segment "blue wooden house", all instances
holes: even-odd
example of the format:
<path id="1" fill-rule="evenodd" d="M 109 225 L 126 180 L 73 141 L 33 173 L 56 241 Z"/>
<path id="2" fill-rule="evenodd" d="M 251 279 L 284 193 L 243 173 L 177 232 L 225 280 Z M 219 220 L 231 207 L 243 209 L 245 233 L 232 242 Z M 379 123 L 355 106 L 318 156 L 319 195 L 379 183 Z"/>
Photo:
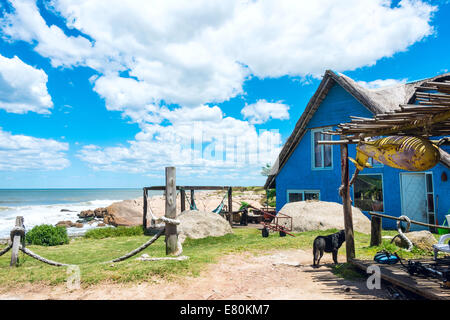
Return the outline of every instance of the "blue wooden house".
<path id="1" fill-rule="evenodd" d="M 402 104 L 415 104 L 415 89 L 426 81 L 439 81 L 450 80 L 450 74 L 441 75 L 436 77 L 379 89 L 368 89 L 361 86 L 347 76 L 328 70 L 324 75 L 319 87 L 306 106 L 292 133 L 284 145 L 265 184 L 265 188 L 276 188 L 276 207 L 278 211 L 288 202 L 315 199 L 343 203 L 337 191 L 341 183 L 340 153 L 338 145 L 318 145 L 317 141 L 334 138 L 321 133 L 326 129 L 335 129 L 338 124 L 350 122 L 350 116 L 371 117 L 375 114 L 388 112 L 398 108 Z M 450 214 L 450 181 L 446 180 L 450 173 L 449 168 L 440 163 L 427 172 L 408 172 L 388 167 L 371 159 L 374 168 L 365 168 L 359 175 L 351 189 L 352 204 L 364 212 L 373 211 L 395 216 L 405 215 L 417 221 L 442 224 L 446 214 Z M 383 219 L 383 228 L 395 228 L 395 221 L 391 219 Z M 349 145 L 349 156 L 354 158 L 356 153 L 355 145 Z M 354 172 L 355 166 L 350 162 L 350 175 Z M 412 230 L 422 229 L 421 227 L 411 225 Z M 448 152 L 449 147 L 443 147 Z"/>

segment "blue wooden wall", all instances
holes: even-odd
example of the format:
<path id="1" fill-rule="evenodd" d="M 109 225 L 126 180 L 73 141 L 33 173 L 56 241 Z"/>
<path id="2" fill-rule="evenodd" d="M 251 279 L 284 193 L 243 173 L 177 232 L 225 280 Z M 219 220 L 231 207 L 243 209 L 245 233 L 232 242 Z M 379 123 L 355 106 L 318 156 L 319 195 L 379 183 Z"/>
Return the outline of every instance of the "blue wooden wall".
<path id="1" fill-rule="evenodd" d="M 320 190 L 320 200 L 343 203 L 338 194 L 338 188 L 341 182 L 340 153 L 340 146 L 333 146 L 333 168 L 317 170 L 312 169 L 311 129 L 326 126 L 333 126 L 350 120 L 349 116 L 372 117 L 371 112 L 361 104 L 343 88 L 336 84 L 331 89 L 308 124 L 308 129 L 289 159 L 276 177 L 276 194 L 277 210 L 281 209 L 287 202 L 287 190 L 291 189 L 304 190 Z M 401 212 L 400 173 L 404 171 L 385 166 L 371 168 L 367 168 L 360 174 L 382 173 L 383 179 L 384 212 L 389 215 L 400 216 Z M 437 212 L 438 222 L 442 223 L 445 215 L 450 209 L 450 181 L 441 181 L 441 175 L 445 171 L 450 179 L 450 171 L 440 164 L 439 164 L 429 171 L 433 173 L 433 187 L 436 207 L 436 196 L 438 196 Z M 395 228 L 395 220 L 383 219 L 383 229 Z M 354 158 L 356 153 L 355 145 L 349 145 L 349 155 Z M 350 162 L 350 175 L 354 173 L 355 166 Z M 353 189 L 351 192 L 353 200 Z"/>

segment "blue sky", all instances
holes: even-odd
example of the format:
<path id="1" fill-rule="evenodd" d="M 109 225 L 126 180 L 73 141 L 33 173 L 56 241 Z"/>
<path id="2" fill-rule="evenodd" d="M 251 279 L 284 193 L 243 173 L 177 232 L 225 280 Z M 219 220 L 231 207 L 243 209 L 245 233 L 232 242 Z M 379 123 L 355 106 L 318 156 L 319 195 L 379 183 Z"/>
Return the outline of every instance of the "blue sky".
<path id="1" fill-rule="evenodd" d="M 267 162 L 272 162 L 290 134 L 326 68 L 341 72 L 368 87 L 385 86 L 434 76 L 450 71 L 450 3 L 446 1 L 336 1 L 320 0 L 312 4 L 305 1 L 186 1 L 181 2 L 97 0 L 13 1 L 0 0 L 0 188 L 115 187 L 138 187 L 163 184 L 165 165 L 176 165 L 178 184 L 262 185 L 266 179 L 260 175 L 260 167 Z"/>

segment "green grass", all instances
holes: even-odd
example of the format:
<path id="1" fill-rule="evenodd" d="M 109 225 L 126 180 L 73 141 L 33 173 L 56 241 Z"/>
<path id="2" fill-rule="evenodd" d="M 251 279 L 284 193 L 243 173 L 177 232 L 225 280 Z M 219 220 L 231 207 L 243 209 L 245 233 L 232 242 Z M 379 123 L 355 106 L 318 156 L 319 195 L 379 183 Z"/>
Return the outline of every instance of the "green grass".
<path id="1" fill-rule="evenodd" d="M 154 257 L 160 257 L 165 256 L 165 245 L 163 237 L 139 254 L 123 262 L 113 264 L 101 262 L 109 261 L 126 253 L 136 248 L 150 238 L 142 235 L 123 236 L 97 239 L 91 238 L 75 238 L 69 244 L 51 247 L 35 246 L 29 246 L 29 249 L 49 259 L 60 262 L 79 265 L 81 272 L 82 286 L 106 281 L 113 282 L 130 282 L 151 281 L 157 278 L 173 279 L 179 276 L 198 276 L 207 265 L 216 262 L 221 257 L 226 254 L 247 252 L 251 254 L 260 254 L 272 250 L 295 248 L 311 250 L 312 241 L 318 235 L 327 235 L 338 230 L 314 231 L 299 233 L 294 237 L 280 237 L 272 232 L 268 238 L 262 238 L 260 230 L 254 229 L 234 229 L 234 233 L 222 237 L 199 239 L 187 239 L 183 245 L 184 254 L 191 258 L 183 261 L 159 261 L 145 262 L 135 261 L 136 257 L 144 253 Z M 64 282 L 67 276 L 65 267 L 53 267 L 37 261 L 20 253 L 20 267 L 9 268 L 10 253 L 0 257 L 0 286 L 4 287 L 17 285 L 21 283 L 43 283 L 53 285 Z M 431 253 L 415 251 L 409 253 L 390 244 L 386 239 L 380 247 L 369 247 L 370 236 L 355 232 L 355 238 L 357 259 L 372 259 L 376 252 L 384 248 L 393 251 L 399 250 L 399 256 L 406 258 L 431 256 Z M 350 271 L 345 269 L 339 270 L 334 269 L 335 274 L 347 277 Z M 340 250 L 340 255 L 345 255 L 345 245 Z M 383 232 L 384 235 L 395 235 L 395 232 Z"/>
<path id="2" fill-rule="evenodd" d="M 93 229 L 89 230 L 85 233 L 84 238 L 93 239 L 101 239 L 114 237 L 129 236 L 136 236 L 143 235 L 144 233 L 142 226 L 138 226 L 128 227 L 121 226 L 117 227 L 109 227 Z"/>

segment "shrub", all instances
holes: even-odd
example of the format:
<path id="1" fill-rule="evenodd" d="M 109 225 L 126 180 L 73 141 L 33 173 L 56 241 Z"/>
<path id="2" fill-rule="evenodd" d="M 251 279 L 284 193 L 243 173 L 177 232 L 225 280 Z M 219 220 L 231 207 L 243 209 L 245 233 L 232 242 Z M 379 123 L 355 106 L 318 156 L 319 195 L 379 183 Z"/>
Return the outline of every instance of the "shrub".
<path id="1" fill-rule="evenodd" d="M 137 226 L 129 227 L 120 226 L 116 227 L 109 227 L 93 229 L 87 231 L 84 236 L 85 238 L 98 239 L 113 237 L 130 236 L 143 235 L 144 231 L 142 226 Z"/>
<path id="2" fill-rule="evenodd" d="M 26 242 L 29 244 L 39 245 L 46 246 L 53 246 L 65 244 L 69 243 L 69 239 L 68 237 L 66 228 L 59 226 L 55 226 L 44 224 L 33 227 L 30 231 L 26 233 Z"/>

